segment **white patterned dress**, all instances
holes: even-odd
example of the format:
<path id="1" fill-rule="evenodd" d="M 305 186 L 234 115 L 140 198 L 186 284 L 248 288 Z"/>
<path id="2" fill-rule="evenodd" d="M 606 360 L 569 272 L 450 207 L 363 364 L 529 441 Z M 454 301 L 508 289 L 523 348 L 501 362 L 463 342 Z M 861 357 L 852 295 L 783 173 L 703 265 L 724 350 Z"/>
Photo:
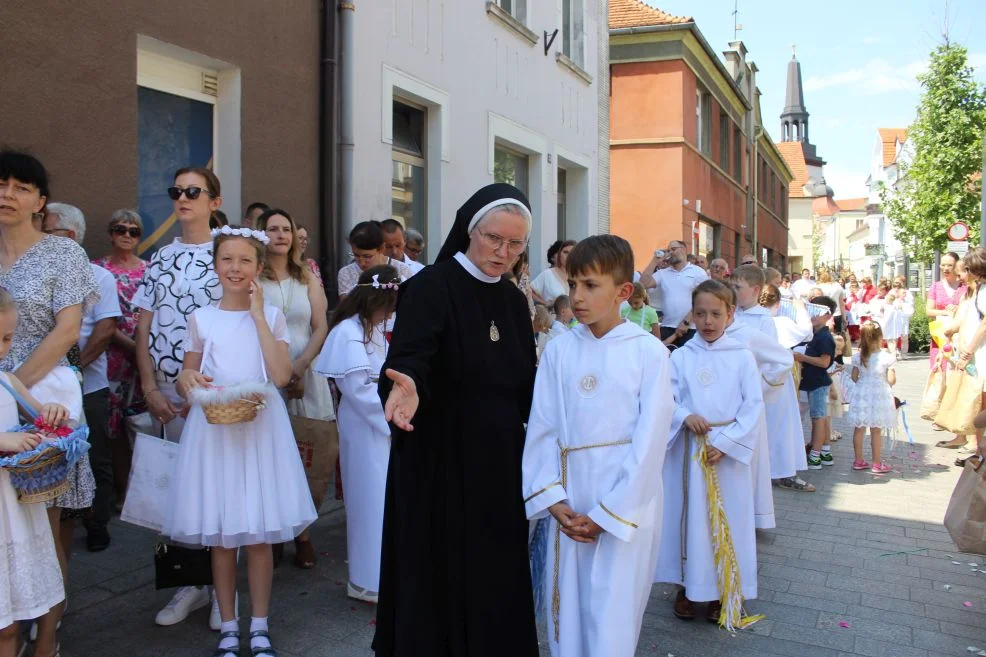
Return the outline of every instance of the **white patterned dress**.
<path id="1" fill-rule="evenodd" d="M 884 351 L 869 355 L 867 367 L 861 366 L 860 353 L 854 354 L 851 364 L 859 370 L 858 380 L 851 388 L 848 413 L 846 415 L 846 423 L 852 427 L 870 427 L 893 429 L 897 424 L 896 409 L 892 390 L 887 380 L 887 371 L 894 368 L 896 358 Z"/>
<path id="2" fill-rule="evenodd" d="M 4 628 L 16 621 L 33 619 L 42 615 L 65 598 L 62 577 L 44 504 L 20 504 L 6 469 L 0 469 L 0 550 L 3 556 L 0 560 L 0 628 Z M 0 428 L 7 429 L 18 424 L 16 401 L 5 388 L 0 387 Z"/>

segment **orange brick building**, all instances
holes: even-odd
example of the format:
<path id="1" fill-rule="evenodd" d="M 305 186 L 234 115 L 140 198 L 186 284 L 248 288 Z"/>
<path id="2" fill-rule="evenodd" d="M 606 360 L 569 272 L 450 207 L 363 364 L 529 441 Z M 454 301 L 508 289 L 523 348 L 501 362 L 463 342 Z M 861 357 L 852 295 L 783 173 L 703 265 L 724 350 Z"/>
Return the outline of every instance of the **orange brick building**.
<path id="1" fill-rule="evenodd" d="M 788 186 L 794 176 L 761 123 L 755 66 L 746 60 L 746 50 L 741 42 L 732 42 L 724 64 L 705 40 L 692 19 L 673 16 L 635 0 L 610 0 L 611 104 L 610 108 L 611 232 L 627 238 L 633 244 L 638 269 L 645 266 L 655 248 L 664 248 L 669 240 L 681 239 L 695 252 L 724 258 L 733 266 L 744 254 L 753 253 L 765 264 L 785 269 L 788 243 L 787 210 Z"/>

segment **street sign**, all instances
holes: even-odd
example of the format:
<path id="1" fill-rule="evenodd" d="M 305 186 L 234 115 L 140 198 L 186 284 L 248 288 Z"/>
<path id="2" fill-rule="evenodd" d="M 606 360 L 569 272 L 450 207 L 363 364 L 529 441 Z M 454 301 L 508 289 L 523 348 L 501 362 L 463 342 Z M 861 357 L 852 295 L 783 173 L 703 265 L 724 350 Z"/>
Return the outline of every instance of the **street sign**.
<path id="1" fill-rule="evenodd" d="M 969 244 L 968 240 L 950 240 L 947 243 L 947 251 L 956 253 L 961 256 L 969 252 Z"/>
<path id="2" fill-rule="evenodd" d="M 970 231 L 968 225 L 962 222 L 956 222 L 951 224 L 947 232 L 947 236 L 950 241 L 967 241 L 969 237 Z"/>

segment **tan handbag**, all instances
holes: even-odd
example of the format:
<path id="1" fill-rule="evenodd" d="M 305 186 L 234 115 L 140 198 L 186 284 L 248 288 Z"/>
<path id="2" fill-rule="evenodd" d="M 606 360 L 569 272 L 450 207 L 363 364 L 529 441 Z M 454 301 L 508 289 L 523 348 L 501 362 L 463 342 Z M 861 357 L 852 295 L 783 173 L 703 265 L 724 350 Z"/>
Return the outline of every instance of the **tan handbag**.
<path id="1" fill-rule="evenodd" d="M 319 509 L 327 494 L 330 482 L 335 472 L 339 451 L 339 441 L 337 425 L 335 421 L 318 420 L 291 415 L 290 420 L 305 472 L 315 508 Z"/>
<path id="2" fill-rule="evenodd" d="M 966 462 L 949 502 L 945 516 L 944 524 L 957 547 L 963 553 L 986 554 L 986 470 L 980 457 L 971 457 Z"/>
<path id="3" fill-rule="evenodd" d="M 963 371 L 951 370 L 948 375 L 945 391 L 935 421 L 940 426 L 959 435 L 968 435 L 976 433 L 976 429 L 973 423 L 976 416 L 981 411 L 981 401 L 984 388 L 983 381 Z"/>
<path id="4" fill-rule="evenodd" d="M 920 408 L 920 417 L 925 420 L 934 421 L 939 411 L 946 388 L 946 383 L 945 370 L 940 360 L 931 371 L 926 382 Z"/>

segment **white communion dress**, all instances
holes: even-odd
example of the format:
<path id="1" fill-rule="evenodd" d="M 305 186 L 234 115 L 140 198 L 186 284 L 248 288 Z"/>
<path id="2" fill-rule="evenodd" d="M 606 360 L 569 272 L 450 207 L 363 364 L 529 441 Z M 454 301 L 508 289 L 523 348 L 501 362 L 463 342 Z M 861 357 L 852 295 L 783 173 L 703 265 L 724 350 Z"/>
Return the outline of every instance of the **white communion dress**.
<path id="1" fill-rule="evenodd" d="M 379 592 L 379 585 L 384 508 L 391 443 L 391 434 L 378 393 L 377 381 L 387 354 L 387 344 L 381 325 L 374 326 L 369 342 L 365 342 L 364 331 L 358 315 L 345 319 L 332 329 L 314 366 L 315 372 L 335 379 L 342 394 L 337 419 L 340 437 L 340 456 L 347 520 L 347 541 L 350 582 L 356 586 L 374 593 Z"/>
<path id="2" fill-rule="evenodd" d="M 854 354 L 851 364 L 859 369 L 858 381 L 851 388 L 849 400 L 850 404 L 846 420 L 851 427 L 872 427 L 888 429 L 894 429 L 897 425 L 896 407 L 892 390 L 887 380 L 887 372 L 894 367 L 896 360 L 892 355 L 884 351 L 869 355 L 867 367 L 861 366 L 860 353 Z"/>
<path id="3" fill-rule="evenodd" d="M 181 543 L 232 548 L 249 545 L 290 541 L 317 518 L 284 402 L 269 382 L 265 394 L 267 407 L 259 411 L 254 421 L 227 425 L 208 423 L 201 405 L 192 403 L 181 437 L 169 515 L 162 533 Z M 195 310 L 189 320 L 185 351 L 203 353 L 201 372 L 213 378 L 212 387 L 222 387 L 267 383 L 267 378 L 256 326 L 248 311 L 225 311 L 214 305 Z M 289 343 L 285 316 L 276 307 L 266 306 L 265 315 L 276 341 Z"/>
<path id="4" fill-rule="evenodd" d="M 24 504 L 18 502 L 16 490 L 12 487 L 7 469 L 0 469 L 0 548 L 5 556 L 0 565 L 0 628 L 6 627 L 17 621 L 38 618 L 64 599 L 62 577 L 44 503 Z M 0 387 L 0 430 L 6 430 L 18 425 L 17 405 L 13 397 L 6 389 Z"/>

